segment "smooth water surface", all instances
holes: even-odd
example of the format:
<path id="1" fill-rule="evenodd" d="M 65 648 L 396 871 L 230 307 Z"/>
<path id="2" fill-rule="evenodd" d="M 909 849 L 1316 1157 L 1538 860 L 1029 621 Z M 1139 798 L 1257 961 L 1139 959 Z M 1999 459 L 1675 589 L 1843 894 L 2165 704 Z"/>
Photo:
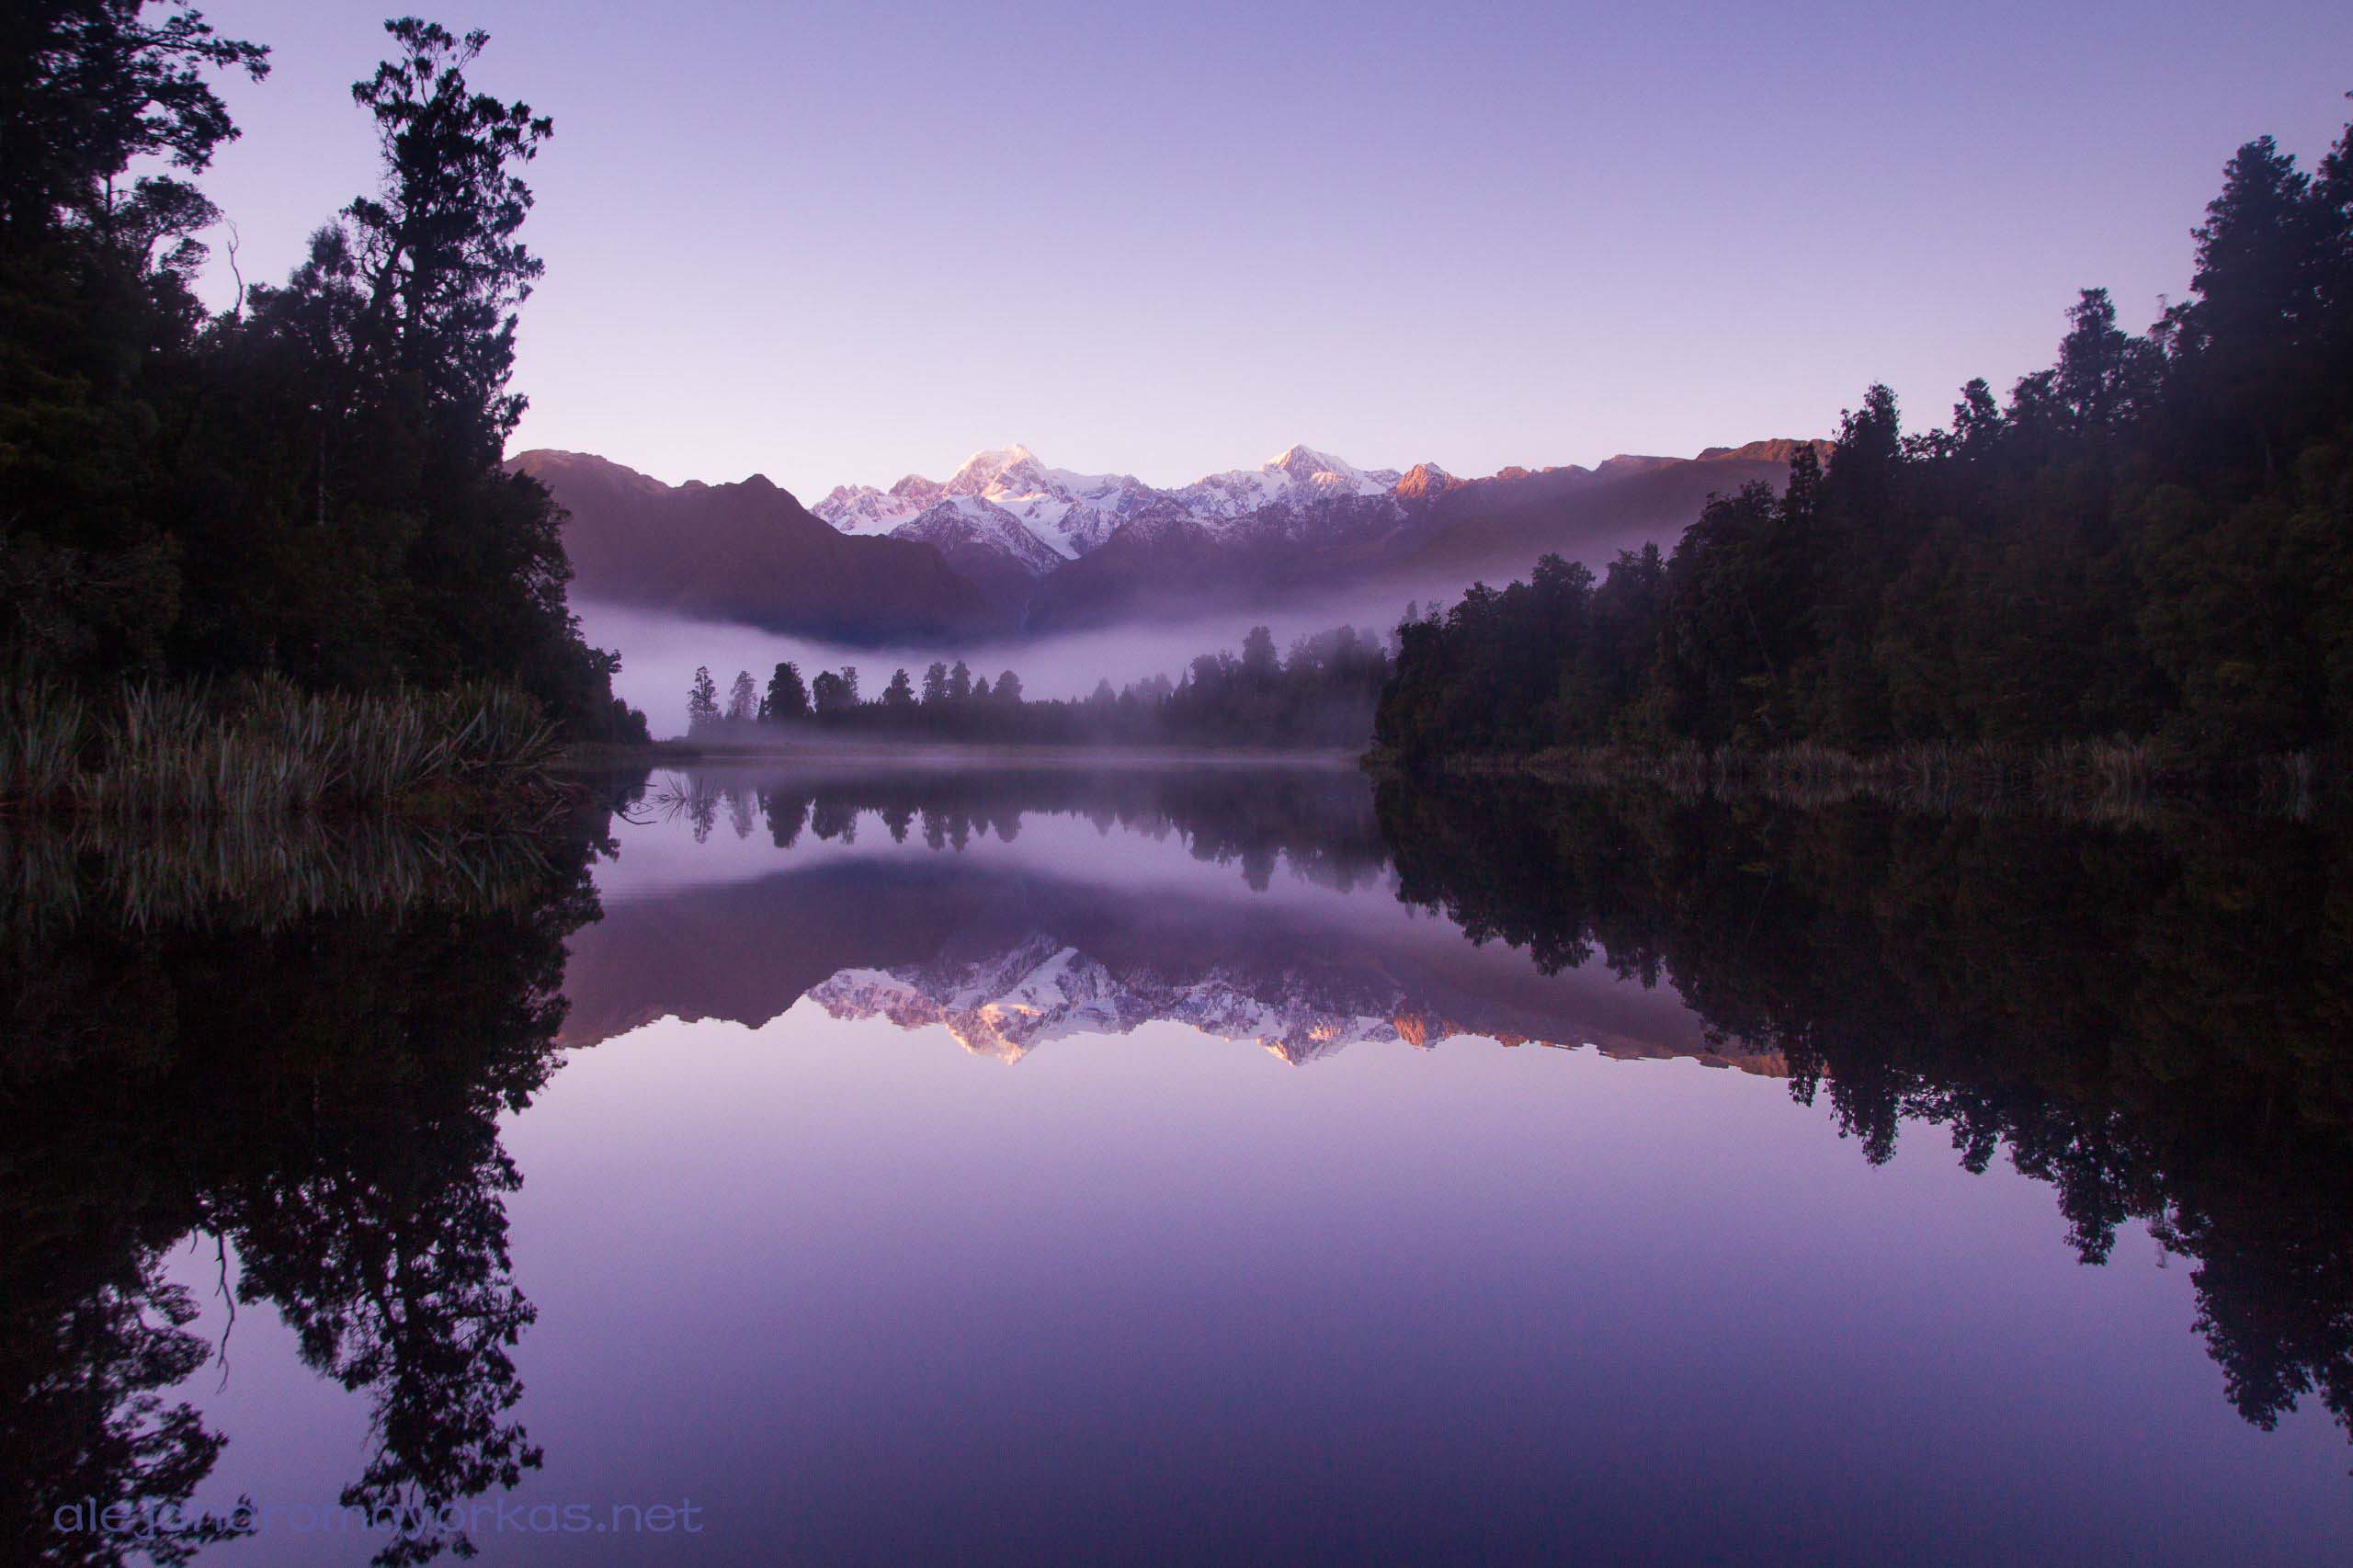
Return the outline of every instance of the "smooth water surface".
<path id="1" fill-rule="evenodd" d="M 113 1114 L 119 1141 L 158 1118 L 199 1119 L 139 1150 L 28 1127 L 16 1199 L 57 1278 L 89 1281 L 72 1311 L 130 1346 L 76 1362 L 83 1383 L 181 1403 L 216 1451 L 188 1506 L 272 1505 L 264 1528 L 199 1553 L 226 1562 L 364 1562 L 390 1539 L 316 1525 L 302 1506 L 455 1504 L 488 1562 L 1561 1557 L 1593 1562 L 2325 1562 L 2353 1553 L 2353 1450 L 2324 1400 L 2347 1389 L 2348 1310 L 2331 978 L 2307 971 L 2342 930 L 2264 911 L 2334 869 L 2317 829 L 2185 849 L 2160 829 L 1776 820 L 1655 803 L 1623 811 L 1382 798 L 1348 772 L 657 774 L 612 817 L 588 897 L 320 917 L 298 928 L 111 937 L 178 990 L 172 1025 L 126 1055 L 202 1051 L 204 1085 Z M 184 1429 L 122 1495 L 167 1495 Z M 54 931 L 65 964 L 131 983 Z M 435 1525 L 412 1531 L 416 1560 L 458 1543 Z M 25 1441 L 62 1447 L 73 1403 Z M 628 1509 L 691 1507 L 652 1530 Z M 2255 905 L 2206 884 L 2254 877 Z"/>

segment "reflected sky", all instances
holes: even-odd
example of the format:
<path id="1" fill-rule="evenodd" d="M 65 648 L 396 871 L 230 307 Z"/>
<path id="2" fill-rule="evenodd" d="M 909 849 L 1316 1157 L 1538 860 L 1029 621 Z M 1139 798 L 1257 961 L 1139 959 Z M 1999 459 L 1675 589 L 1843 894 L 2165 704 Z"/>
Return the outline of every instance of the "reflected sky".
<path id="1" fill-rule="evenodd" d="M 708 820 L 652 792 L 613 824 L 620 855 L 598 867 L 606 918 L 573 936 L 565 1059 L 546 1090 L 502 1127 L 524 1185 L 506 1199 L 515 1275 L 539 1311 L 517 1349 L 524 1421 L 547 1455 L 509 1504 L 694 1501 L 703 1530 L 690 1538 L 476 1533 L 488 1562 L 1311 1557 L 1453 1560 L 1540 1553 L 1599 1562 L 2341 1562 L 2353 1534 L 2344 1438 L 2314 1401 L 2268 1433 L 2237 1418 L 2199 1337 L 2189 1269 L 2131 1221 L 2105 1267 L 2078 1264 L 2050 1188 L 1999 1162 L 1972 1176 L 1933 1128 L 1874 1167 L 1822 1108 L 1794 1102 L 1776 1058 L 1709 1035 L 1671 985 L 1611 973 L 1606 956 L 1555 976 L 1397 901 L 1393 873 L 1336 853 L 1358 779 L 1263 788 L 1278 809 L 1246 830 L 1179 788 L 1121 785 L 1117 802 L 1016 785 L 938 804 L 942 839 L 965 811 L 964 849 L 931 847 L 900 783 L 719 774 L 700 779 Z M 247 1310 L 197 1401 L 232 1440 L 202 1496 L 332 1500 L 369 1441 L 359 1403 L 302 1371 L 273 1315 Z M 768 804 L 801 790 L 901 803 L 827 819 L 777 845 Z M 230 1562 L 360 1561 L 367 1553 L 283 1532 L 222 1550 Z M 1023 1018 L 1079 1000 L 1012 1055 L 972 1047 L 975 1017 Z M 222 1330 L 210 1247 L 175 1266 Z M 1352 1029 L 1303 1051 L 1281 1028 L 1304 1017 Z"/>

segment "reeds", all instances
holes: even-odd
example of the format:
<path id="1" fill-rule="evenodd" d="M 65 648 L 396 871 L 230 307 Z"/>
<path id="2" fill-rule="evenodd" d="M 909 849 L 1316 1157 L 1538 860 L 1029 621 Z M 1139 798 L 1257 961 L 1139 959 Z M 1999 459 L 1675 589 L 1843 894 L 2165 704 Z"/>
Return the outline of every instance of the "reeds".
<path id="1" fill-rule="evenodd" d="M 529 831 L 473 829 L 369 818 L 224 816 L 190 820 L 165 834 L 87 814 L 0 823 L 0 932 L 67 929 L 87 917 L 142 929 L 157 926 L 270 929 L 294 918 L 321 914 L 391 915 L 423 903 L 475 914 L 529 907 L 546 893 L 555 861 L 553 841 Z"/>
<path id="2" fill-rule="evenodd" d="M 24 684 L 0 691 L 0 805 L 144 821 L 283 817 L 341 811 L 464 811 L 514 803 L 551 793 L 555 730 L 530 697 L 502 687 L 474 683 L 438 692 L 315 693 L 276 678 L 210 687 L 148 683 L 124 687 L 101 703 L 51 684 Z"/>
<path id="3" fill-rule="evenodd" d="M 88 707 L 77 694 L 45 681 L 0 686 L 0 801 L 49 799 L 66 790 L 74 778 L 90 728 Z"/>

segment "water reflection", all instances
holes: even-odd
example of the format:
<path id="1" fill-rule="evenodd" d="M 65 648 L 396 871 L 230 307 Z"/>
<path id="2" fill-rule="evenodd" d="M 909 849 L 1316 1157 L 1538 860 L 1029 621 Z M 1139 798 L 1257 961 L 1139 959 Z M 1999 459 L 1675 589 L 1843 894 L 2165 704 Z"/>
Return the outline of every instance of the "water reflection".
<path id="1" fill-rule="evenodd" d="M 1905 1123 L 1947 1129 L 1963 1167 L 1982 1172 L 1999 1155 L 2056 1190 L 2078 1256 L 2104 1262 L 2123 1221 L 2145 1221 L 2168 1252 L 2194 1262 L 2202 1332 L 2241 1414 L 2267 1428 L 2312 1392 L 2353 1429 L 2353 863 L 2336 825 L 2260 818 L 2096 825 L 2045 818 L 1913 815 L 1859 801 L 1823 810 L 1499 786 L 1381 788 L 1331 773 L 843 775 L 794 778 L 715 770 L 653 785 L 650 801 L 704 836 L 720 815 L 767 823 L 772 846 L 857 842 L 861 824 L 952 858 L 986 834 L 1010 846 L 1029 818 L 1070 818 L 1175 844 L 1261 895 L 1289 878 L 1440 914 L 1438 926 L 1371 918 L 1361 902 L 1262 901 L 1212 885 L 1133 897 L 1132 867 L 1023 861 L 1015 869 L 834 860 L 622 907 L 579 945 L 572 1039 L 593 1040 L 665 1015 L 763 1023 L 807 995 L 833 1016 L 942 1027 L 967 1050 L 1014 1062 L 1044 1040 L 1172 1019 L 1303 1063 L 1358 1041 L 1434 1043 L 1457 1035 L 1694 1059 L 1789 1078 L 1799 1101 L 1823 1099 L 1870 1163 L 1886 1163 Z M 1475 949 L 1494 940 L 1526 952 L 1533 966 L 1481 964 Z M 662 964 L 634 963 L 661 930 L 678 939 Z M 1689 1011 L 1637 1007 L 1665 983 Z"/>
<path id="2" fill-rule="evenodd" d="M 1409 790 L 1329 770 L 711 770 L 622 780 L 560 834 L 494 843 L 314 832 L 273 844 L 198 833 L 166 845 L 22 835 L 0 842 L 12 903 L 0 934 L 8 1032 L 0 1055 L 0 1487 L 15 1556 L 118 1562 L 130 1543 L 51 1528 L 58 1504 L 212 1502 L 274 1480 L 240 1471 L 207 1393 L 240 1369 L 226 1303 L 283 1322 L 305 1367 L 368 1408 L 365 1461 L 337 1481 L 345 1506 L 425 1518 L 445 1503 L 503 1494 L 594 1429 L 534 1422 L 518 1366 L 540 1288 L 516 1271 L 508 1219 L 526 1173 L 507 1151 L 567 1051 L 597 1051 L 666 1017 L 764 1027 L 785 1016 L 935 1034 L 1049 1089 L 1028 1062 L 1176 1024 L 1190 1038 L 1254 1043 L 1322 1084 L 1341 1053 L 1594 1047 L 1612 1057 L 1682 1057 L 1786 1084 L 1871 1166 L 1933 1129 L 1972 1173 L 2005 1162 L 2055 1194 L 2075 1254 L 2105 1264 L 2129 1224 L 2190 1266 L 2201 1338 L 2240 1416 L 2268 1428 L 2309 1399 L 2353 1425 L 2353 1099 L 2347 840 L 2333 824 L 2243 820 L 2175 828 L 1908 816 L 1861 804 L 1818 812 L 1486 786 Z M 422 1562 L 472 1543 L 439 1526 L 369 1540 L 383 1562 Z M 233 1519 L 142 1549 L 178 1562 L 238 1529 Z M 1480 1112 L 1457 1096 L 1453 1155 L 1480 1159 Z M 1306 1512 L 1257 1525 L 1299 1544 L 1335 1539 Z M 849 1135 L 889 1151 L 903 1131 L 881 1110 Z M 1524 1244 L 1498 1194 L 1497 1256 Z M 166 1267 L 194 1238 L 207 1267 Z M 1524 1519 L 1497 1539 L 1554 1540 Z"/>
<path id="3" fill-rule="evenodd" d="M 552 1066 L 565 936 L 596 915 L 584 836 L 461 842 L 306 828 L 270 846 L 203 831 L 130 846 L 72 835 L 18 835 L 0 846 L 16 900 L 0 936 L 0 990 L 9 1000 L 0 1084 L 6 1130 L 0 1177 L 0 1514 L 16 1559 L 108 1562 L 140 1554 L 172 1562 L 249 1527 L 230 1509 L 175 1522 L 215 1466 L 225 1437 L 208 1426 L 196 1400 L 233 1354 L 188 1332 L 200 1304 L 188 1286 L 166 1279 L 165 1255 L 195 1236 L 218 1261 L 218 1291 L 239 1311 L 266 1307 L 294 1328 L 307 1366 L 369 1403 L 373 1437 L 365 1468 L 342 1489 L 344 1506 L 417 1514 L 514 1481 L 540 1457 L 514 1410 L 522 1394 L 509 1352 L 533 1312 L 509 1270 L 504 1199 L 519 1179 L 498 1138 L 498 1117 L 529 1104 Z M 425 1562 L 465 1538 L 426 1525 L 387 1543 L 380 1562 Z M 124 1517 L 175 1525 L 162 1534 L 102 1534 L 92 1521 L 118 1504 Z M 58 1528 L 60 1507 L 81 1509 L 74 1528 Z"/>
<path id="4" fill-rule="evenodd" d="M 1874 1165 L 1887 1162 L 1906 1122 L 1945 1128 L 1963 1165 L 1983 1172 L 1998 1153 L 2057 1191 L 2073 1245 L 2086 1264 L 2107 1260 L 2120 1222 L 2143 1219 L 2168 1253 L 2192 1260 L 2203 1333 L 2240 1414 L 2268 1428 L 2311 1392 L 2353 1429 L 2353 872 L 2346 835 L 2335 826 L 2247 818 L 2175 824 L 2170 830 L 2083 827 L 2043 819 L 1912 815 L 1862 805 L 1814 812 L 1589 794 L 1485 790 L 1447 794 L 1385 788 L 1378 803 L 1385 839 L 1396 847 L 1402 898 L 1442 912 L 1474 941 L 1502 938 L 1552 970 L 1601 954 L 1619 972 L 1668 975 L 1717 1038 L 1745 1040 L 1789 1062 L 1797 1097 L 1826 1096 L 1839 1127 Z"/>
<path id="5" fill-rule="evenodd" d="M 1362 778 L 1342 767 L 1303 765 L 1287 767 L 1113 768 L 1004 767 L 978 770 L 834 768 L 815 773 L 776 773 L 742 766 L 656 775 L 630 792 L 631 800 L 669 822 L 686 824 L 697 844 L 708 842 L 723 813 L 736 839 L 749 837 L 756 815 L 776 848 L 791 849 L 806 833 L 818 841 L 855 845 L 862 819 L 871 818 L 892 843 L 962 852 L 979 835 L 1012 845 L 1028 816 L 1083 820 L 1106 837 L 1111 833 L 1165 842 L 1176 835 L 1199 862 L 1237 866 L 1250 889 L 1266 892 L 1280 862 L 1300 877 L 1345 892 L 1377 876 L 1388 861 Z"/>
<path id="6" fill-rule="evenodd" d="M 1428 1045 L 1462 1033 L 1561 1047 L 1594 1042 L 1626 1054 L 1685 1053 L 1777 1073 L 1779 1055 L 1729 1040 L 1711 1046 L 1666 998 L 1631 994 L 1608 975 L 1543 974 L 1465 946 L 1444 926 L 1409 920 L 1392 897 L 1368 786 L 1348 771 L 1302 768 L 1287 772 L 788 776 L 719 771 L 653 781 L 631 811 L 707 839 L 710 824 L 756 811 L 778 831 L 691 866 L 706 873 L 617 890 L 601 924 L 574 941 L 566 1043 L 594 1043 L 665 1016 L 763 1025 L 807 996 L 836 1018 L 886 1017 L 906 1028 L 939 1024 L 966 1050 L 1012 1062 L 1043 1042 L 1074 1035 L 1123 1035 L 1148 1022 L 1176 1021 L 1213 1038 L 1251 1040 L 1295 1064 L 1368 1040 Z"/>

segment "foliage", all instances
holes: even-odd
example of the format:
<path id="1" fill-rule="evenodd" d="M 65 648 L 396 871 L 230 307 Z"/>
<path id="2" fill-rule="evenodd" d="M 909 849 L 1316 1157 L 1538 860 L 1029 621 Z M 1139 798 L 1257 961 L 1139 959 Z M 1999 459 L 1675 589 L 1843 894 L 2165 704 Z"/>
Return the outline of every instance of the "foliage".
<path id="1" fill-rule="evenodd" d="M 560 511 L 538 483 L 501 472 L 502 447 L 524 403 L 508 387 L 517 310 L 541 266 L 517 238 L 531 196 L 517 173 L 551 133 L 548 120 L 470 90 L 465 75 L 487 40 L 410 18 L 386 24 L 395 52 L 353 96 L 377 124 L 384 160 L 381 185 L 322 228 L 285 284 L 246 289 L 230 310 L 209 318 L 188 285 L 219 211 L 188 181 L 235 131 L 209 74 L 267 71 L 265 50 L 220 37 L 187 5 L 121 0 L 33 0 L 12 16 L 0 79 L 0 669 L 90 688 L 168 678 L 277 675 L 313 691 L 447 687 L 479 679 L 522 687 L 575 737 L 642 739 L 642 722 L 611 696 L 615 656 L 585 646 L 566 607 Z"/>
<path id="2" fill-rule="evenodd" d="M 551 799 L 555 732 L 535 699 L 511 689 L 472 682 L 437 691 L 306 692 L 280 677 L 237 681 L 217 689 L 145 682 L 121 687 L 97 705 L 53 683 L 0 689 L 0 805 L 69 810 L 116 820 L 278 818 L 330 811 L 514 812 Z"/>
<path id="3" fill-rule="evenodd" d="M 1982 380 L 1965 386 L 1948 429 L 1904 436 L 1892 393 L 1877 386 L 1844 419 L 1826 473 L 1802 450 L 1782 494 L 1760 484 L 1713 498 L 1670 554 L 1623 552 L 1601 578 L 1549 556 L 1528 583 L 1471 589 L 1458 605 L 1401 627 L 1399 668 L 1381 704 L 1378 744 L 1409 766 L 1453 754 L 1563 747 L 1773 748 L 1812 744 L 1861 753 L 1929 743 L 2036 749 L 2083 740 L 2134 737 L 2198 763 L 2336 748 L 2353 740 L 2353 126 L 2312 179 L 2266 138 L 2239 150 L 2200 230 L 2193 292 L 2143 337 L 2122 332 L 2104 290 L 2081 293 L 2053 368 L 2019 380 L 2003 409 Z"/>
<path id="4" fill-rule="evenodd" d="M 776 665 L 762 699 L 756 717 L 764 722 L 781 722 L 797 721 L 810 716 L 811 700 L 796 665 L 788 661 Z"/>
<path id="5" fill-rule="evenodd" d="M 721 717 L 715 683 L 707 665 L 699 666 L 688 694 L 688 710 L 689 733 L 699 733 L 717 722 Z"/>

